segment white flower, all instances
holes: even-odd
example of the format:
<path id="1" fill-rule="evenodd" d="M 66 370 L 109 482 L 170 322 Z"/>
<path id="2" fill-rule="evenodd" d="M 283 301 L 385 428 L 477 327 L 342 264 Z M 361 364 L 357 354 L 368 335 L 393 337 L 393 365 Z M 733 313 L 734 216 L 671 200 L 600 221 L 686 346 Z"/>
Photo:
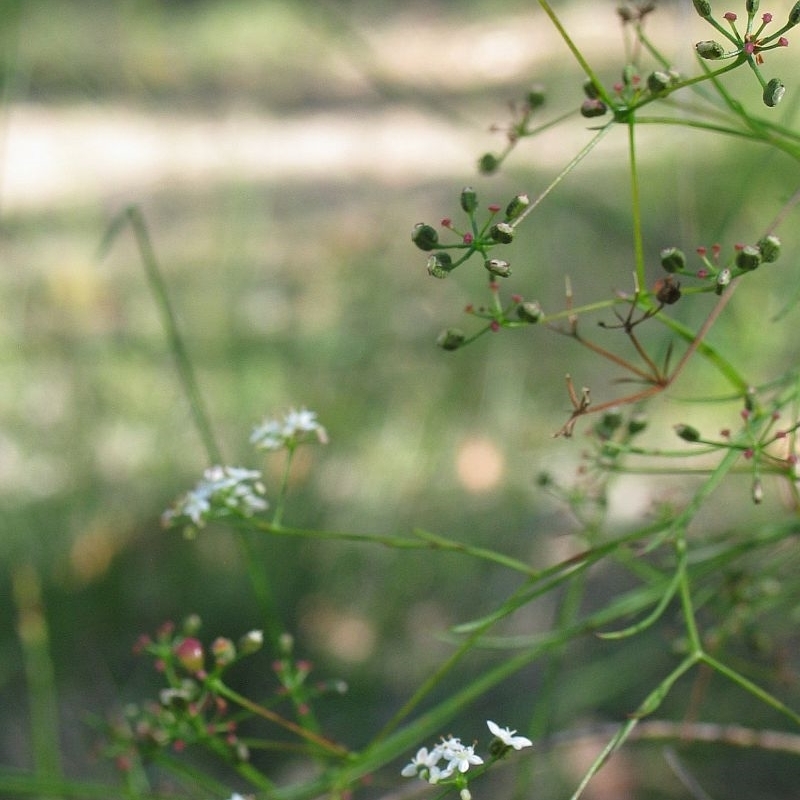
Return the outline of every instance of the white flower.
<path id="1" fill-rule="evenodd" d="M 428 772 L 427 780 L 431 784 L 436 784 L 440 781 L 445 780 L 453 774 L 454 770 L 454 766 L 452 762 L 449 762 L 446 767 L 442 769 L 436 765 L 431 766 Z"/>
<path id="2" fill-rule="evenodd" d="M 328 440 L 326 429 L 317 421 L 317 413 L 302 407 L 298 410 L 292 409 L 284 416 L 283 420 L 274 419 L 267 419 L 253 429 L 250 438 L 250 442 L 259 449 L 270 450 L 279 450 L 285 448 L 293 449 L 296 445 L 307 440 L 306 434 L 313 434 L 320 443 L 326 444 Z"/>
<path id="3" fill-rule="evenodd" d="M 429 754 L 428 749 L 424 747 L 419 749 L 414 758 L 401 771 L 401 775 L 405 777 L 413 777 L 423 770 L 430 770 L 438 761 L 442 757 L 435 747 Z"/>
<path id="4" fill-rule="evenodd" d="M 182 523 L 197 529 L 202 528 L 207 521 L 235 514 L 250 516 L 269 507 L 264 495 L 265 488 L 261 480 L 261 471 L 229 466 L 213 466 L 205 471 L 202 479 L 196 486 L 177 501 L 174 507 L 164 512 L 162 519 L 163 523 L 168 526 Z"/>
<path id="5" fill-rule="evenodd" d="M 284 419 L 284 435 L 295 435 L 302 432 L 313 432 L 319 437 L 321 434 L 324 439 L 326 435 L 324 429 L 318 422 L 316 418 L 316 413 L 303 408 L 299 410 L 291 409 Z"/>
<path id="6" fill-rule="evenodd" d="M 426 748 L 421 748 L 413 759 L 401 770 L 401 774 L 406 777 L 412 777 L 416 775 L 432 784 L 436 784 L 452 777 L 455 772 L 465 773 L 471 765 L 476 765 L 484 763 L 482 758 L 476 755 L 472 746 L 466 746 L 462 744 L 459 738 L 448 736 L 430 750 Z M 438 765 L 443 759 L 447 763 L 443 766 Z"/>
<path id="7" fill-rule="evenodd" d="M 452 772 L 456 770 L 461 773 L 465 773 L 471 765 L 479 765 L 484 763 L 482 758 L 475 754 L 473 746 L 462 746 L 460 748 L 445 751 L 445 758 L 449 760 L 448 767 Z"/>
<path id="8" fill-rule="evenodd" d="M 255 427 L 252 432 L 250 438 L 250 442 L 256 447 L 260 449 L 271 450 L 279 450 L 284 446 L 283 427 L 281 421 L 270 419 L 265 421 L 260 425 Z"/>
<path id="9" fill-rule="evenodd" d="M 517 730 L 511 730 L 507 727 L 501 728 L 491 720 L 487 720 L 487 725 L 492 734 L 500 740 L 503 744 L 516 750 L 520 750 L 524 747 L 532 746 L 532 741 L 526 737 L 515 735 Z"/>

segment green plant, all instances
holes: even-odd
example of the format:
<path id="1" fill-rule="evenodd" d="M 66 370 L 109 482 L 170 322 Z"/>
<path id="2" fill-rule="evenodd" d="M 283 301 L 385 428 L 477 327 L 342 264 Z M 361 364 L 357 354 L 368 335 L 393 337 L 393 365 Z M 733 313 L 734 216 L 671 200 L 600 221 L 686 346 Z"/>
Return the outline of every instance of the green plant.
<path id="1" fill-rule="evenodd" d="M 667 240 L 657 254 L 648 252 L 644 241 L 639 134 L 641 128 L 682 126 L 770 148 L 792 162 L 800 162 L 800 137 L 789 124 L 774 121 L 775 107 L 786 102 L 784 82 L 761 75 L 766 52 L 787 47 L 784 34 L 800 22 L 800 3 L 794 4 L 782 26 L 748 0 L 743 30 L 734 12 L 717 17 L 708 2 L 694 2 L 695 10 L 726 42 L 700 41 L 698 74 L 687 78 L 675 72 L 644 30 L 655 3 L 629 3 L 618 10 L 630 44 L 619 82 L 608 86 L 592 68 L 547 0 L 538 2 L 586 75 L 582 105 L 538 124 L 550 101 L 537 86 L 514 111 L 503 150 L 479 158 L 482 173 L 496 173 L 521 142 L 569 120 L 592 120 L 593 137 L 541 192 L 515 195 L 484 210 L 473 187 L 459 192 L 461 222 L 446 216 L 439 227 L 419 222 L 411 239 L 427 256 L 428 275 L 441 280 L 476 264 L 487 276 L 487 300 L 466 308 L 474 332 L 448 327 L 437 340 L 445 351 L 462 351 L 488 335 L 557 333 L 584 348 L 636 386 L 595 402 L 596 391 L 565 378 L 571 410 L 555 436 L 566 438 L 585 432 L 585 453 L 577 480 L 568 483 L 544 471 L 538 482 L 577 518 L 582 549 L 544 566 L 421 529 L 405 534 L 303 529 L 289 526 L 290 473 L 297 448 L 329 439 L 315 413 L 302 408 L 256 426 L 250 439 L 256 447 L 284 454 L 284 478 L 274 495 L 257 468 L 224 466 L 142 214 L 130 207 L 111 226 L 107 247 L 129 226 L 139 248 L 209 463 L 201 481 L 164 514 L 164 523 L 194 536 L 212 520 L 232 528 L 263 614 L 265 631 L 252 631 L 235 644 L 225 635 L 204 644 L 195 618 L 139 641 L 139 650 L 153 657 L 164 684 L 154 700 L 128 709 L 110 725 L 107 751 L 122 769 L 125 797 L 154 797 L 145 765 L 152 760 L 187 783 L 194 796 L 230 796 L 230 788 L 183 755 L 195 747 L 213 756 L 259 797 L 288 800 L 349 795 L 369 775 L 391 763 L 407 777 L 420 775 L 440 793 L 455 789 L 468 800 L 473 781 L 509 754 L 545 738 L 552 697 L 547 691 L 565 668 L 569 645 L 588 633 L 614 643 L 643 636 L 674 613 L 670 669 L 630 705 L 628 717 L 609 735 L 571 796 L 576 800 L 611 756 L 640 731 L 654 731 L 653 718 L 684 677 L 696 678 L 684 723 L 659 728 L 666 738 L 701 736 L 694 720 L 708 673 L 720 676 L 790 726 L 783 748 L 796 753 L 800 712 L 728 652 L 739 638 L 757 637 L 764 616 L 795 613 L 794 554 L 785 555 L 799 529 L 793 513 L 756 525 L 708 524 L 722 486 L 740 472 L 748 478 L 752 503 L 763 503 L 767 477 L 786 488 L 793 511 L 798 507 L 796 437 L 800 422 L 800 371 L 793 364 L 760 383 L 748 379 L 752 367 L 709 337 L 736 294 L 742 295 L 769 270 L 787 269 L 779 232 L 800 194 L 791 197 L 778 217 L 737 235 L 741 245 L 698 247 L 693 261 L 682 242 Z M 452 628 L 453 652 L 357 751 L 326 736 L 314 711 L 318 697 L 345 690 L 338 680 L 310 684 L 311 665 L 293 657 L 293 640 L 270 593 L 269 567 L 252 555 L 253 536 L 298 537 L 460 555 L 509 572 L 517 581 L 504 600 L 481 617 Z M 631 204 L 632 288 L 579 306 L 568 278 L 564 307 L 552 312 L 521 292 L 506 294 L 504 286 L 520 279 L 511 256 L 519 230 L 556 188 L 616 130 L 627 136 Z M 483 752 L 444 732 L 456 713 L 535 661 L 547 664 L 544 690 L 518 708 L 526 718 L 511 720 L 526 736 L 488 722 L 495 739 Z M 649 419 L 648 402 L 680 384 L 688 365 L 700 362 L 728 386 L 723 396 L 694 400 L 738 407 L 738 428 L 723 425 L 712 436 L 683 421 L 676 403 Z M 656 513 L 622 531 L 607 514 L 609 492 L 618 475 L 639 474 L 693 476 L 697 480 L 685 501 L 663 497 Z M 254 700 L 235 690 L 234 666 L 263 647 L 272 652 L 276 690 L 265 700 Z M 556 622 L 548 632 L 507 636 L 497 633 L 504 621 L 546 595 L 557 605 Z M 293 753 L 308 760 L 309 770 L 299 781 L 281 784 L 250 756 L 257 751 Z M 41 775 L 39 781 L 0 781 L 7 792 L 44 791 L 73 796 L 109 796 L 109 787 L 79 785 Z M 607 563 L 622 571 L 630 587 L 585 611 L 591 570 Z M 728 90 L 724 75 L 741 67 L 751 69 L 760 85 L 759 112 Z M 458 667 L 480 648 L 500 653 L 478 677 L 459 683 Z M 688 304 L 701 305 L 703 321 L 694 326 L 674 314 Z M 769 747 L 765 733 L 738 731 L 750 746 Z M 670 432 L 674 446 L 646 442 L 653 430 Z M 716 727 L 710 735 L 718 744 L 735 741 L 734 731 Z M 750 315 L 754 337 L 769 318 L 760 308 Z M 777 317 L 791 313 L 799 294 L 791 288 Z M 241 735 L 257 722 L 275 733 Z M 596 330 L 586 333 L 585 318 L 601 314 Z M 528 790 L 528 774 L 520 770 L 520 797 Z M 430 749 L 419 746 L 431 736 L 443 737 Z"/>

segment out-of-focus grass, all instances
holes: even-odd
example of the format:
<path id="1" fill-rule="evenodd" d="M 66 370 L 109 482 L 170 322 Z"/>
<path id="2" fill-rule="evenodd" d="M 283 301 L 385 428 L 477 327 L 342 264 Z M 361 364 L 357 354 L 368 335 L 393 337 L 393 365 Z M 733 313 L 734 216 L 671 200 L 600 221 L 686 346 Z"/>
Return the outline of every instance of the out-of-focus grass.
<path id="1" fill-rule="evenodd" d="M 124 233 L 101 263 L 94 256 L 109 220 L 127 201 L 141 202 L 222 447 L 230 463 L 260 465 L 247 443 L 250 427 L 264 415 L 304 403 L 319 412 L 332 444 L 308 453 L 298 465 L 287 518 L 295 524 L 352 530 L 405 531 L 417 525 L 535 559 L 563 543 L 571 525 L 535 490 L 535 474 L 544 467 L 569 474 L 579 461 L 580 442 L 551 441 L 568 405 L 563 386 L 565 367 L 601 394 L 613 391 L 614 370 L 584 362 L 571 341 L 540 330 L 500 334 L 454 355 L 433 346 L 441 327 L 470 323 L 460 313 L 467 302 L 485 303 L 483 270 L 438 283 L 425 275 L 424 256 L 409 245 L 412 224 L 456 214 L 459 187 L 473 181 L 486 203 L 541 189 L 573 152 L 545 158 L 535 141 L 496 179 L 478 178 L 470 160 L 460 174 L 321 180 L 230 179 L 207 185 L 162 181 L 127 198 L 125 186 L 72 206 L 10 208 L 2 217 L 0 459 L 5 526 L 0 543 L 4 585 L 17 564 L 33 564 L 43 577 L 58 680 L 68 721 L 131 696 L 149 677 L 127 654 L 137 633 L 195 610 L 207 621 L 207 636 L 234 635 L 260 624 L 227 531 L 207 530 L 193 543 L 159 529 L 159 512 L 199 477 L 204 461 L 132 240 Z M 233 106 L 297 115 L 323 106 L 346 118 L 390 100 L 414 104 L 417 93 L 440 117 L 451 108 L 477 135 L 531 79 L 544 80 L 580 103 L 579 79 L 572 64 L 486 83 L 420 79 L 413 62 L 401 77 L 388 68 L 399 61 L 347 39 L 359 31 L 376 42 L 401 23 L 475 38 L 479 20 L 522 11 L 522 5 L 352 6 L 239 2 L 205 4 L 57 3 L 23 4 L 16 70 L 8 73 L 9 103 L 94 104 L 101 119 L 112 100 L 148 113 L 198 111 L 214 115 Z M 357 693 L 329 712 L 344 737 L 361 735 L 448 650 L 433 634 L 484 609 L 488 599 L 508 592 L 507 578 L 468 560 L 302 541 L 265 541 L 259 546 L 289 626 L 326 674 L 339 670 Z M 591 189 L 576 175 L 535 216 L 515 247 L 515 290 L 554 308 L 563 302 L 563 275 L 570 274 L 581 303 L 627 285 L 632 264 L 620 146 L 611 144 L 592 164 Z M 675 148 L 646 154 L 645 201 L 662 209 L 645 228 L 649 252 L 693 234 L 738 208 L 729 186 L 750 169 L 746 161 L 731 168 L 723 146 L 702 169 Z M 642 658 L 624 686 L 574 699 L 572 713 L 627 711 L 646 672 Z M 736 317 L 754 313 L 750 304 L 734 305 L 719 329 L 734 350 L 793 352 L 784 327 L 757 343 L 737 336 Z M 1 611 L 0 693 L 21 695 L 11 608 Z M 23 709 L 11 707 L 2 760 L 26 763 L 16 741 L 24 724 Z M 778 274 L 763 279 L 763 306 L 773 304 Z M 549 606 L 516 624 L 545 626 Z M 747 208 L 747 222 L 759 228 L 768 218 Z M 267 474 L 276 485 L 281 464 L 267 461 Z M 767 170 L 752 173 L 757 186 L 770 185 Z M 698 366 L 692 388 L 702 387 L 708 370 Z M 689 208 L 684 201 L 700 184 L 700 200 Z M 500 472 L 480 484 L 495 459 Z M 764 206 L 782 200 L 765 192 Z M 484 148 L 498 146 L 487 132 Z"/>

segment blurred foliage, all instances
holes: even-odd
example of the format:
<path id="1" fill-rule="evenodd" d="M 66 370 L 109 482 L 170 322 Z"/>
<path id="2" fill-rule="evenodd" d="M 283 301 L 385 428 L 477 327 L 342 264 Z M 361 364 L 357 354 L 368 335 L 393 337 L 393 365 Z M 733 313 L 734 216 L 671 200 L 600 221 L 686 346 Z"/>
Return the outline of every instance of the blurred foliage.
<path id="1" fill-rule="evenodd" d="M 198 612 L 208 636 L 236 635 L 260 623 L 232 540 L 225 529 L 209 529 L 192 543 L 159 529 L 160 511 L 196 480 L 205 464 L 132 240 L 124 235 L 104 261 L 94 256 L 111 217 L 127 202 L 141 202 L 224 453 L 231 463 L 260 466 L 246 438 L 262 416 L 301 404 L 317 410 L 332 443 L 297 463 L 287 519 L 298 526 L 360 531 L 408 531 L 414 525 L 486 544 L 538 563 L 550 561 L 574 532 L 573 521 L 534 484 L 542 467 L 569 476 L 579 464 L 581 443 L 551 440 L 565 416 L 564 365 L 600 393 L 613 391 L 613 373 L 587 362 L 570 341 L 536 329 L 488 337 L 466 352 L 444 353 L 433 345 L 440 328 L 462 322 L 461 308 L 483 299 L 483 275 L 432 282 L 408 238 L 413 223 L 454 214 L 462 184 L 474 183 L 483 202 L 505 202 L 517 191 L 541 188 L 565 162 L 539 156 L 535 144 L 496 179 L 477 177 L 470 161 L 456 174 L 285 179 L 235 177 L 199 186 L 166 179 L 130 198 L 124 185 L 89 201 L 4 210 L 0 223 L 3 270 L 0 274 L 0 487 L 3 509 L 0 588 L 9 597 L 11 576 L 29 564 L 41 575 L 71 771 L 85 773 L 92 743 L 83 718 L 146 692 L 150 677 L 130 654 L 135 637 L 168 619 Z M 6 115 L 19 103 L 59 109 L 89 105 L 101 119 L 120 103 L 154 114 L 221 113 L 230 109 L 301 116 L 322 106 L 346 116 L 396 103 L 413 104 L 440 119 L 452 113 L 480 137 L 534 77 L 580 102 L 580 81 L 571 65 L 556 75 L 551 65 L 485 82 L 435 83 L 413 63 L 395 73 L 379 48 L 392 24 L 410 35 L 426 26 L 463 37 L 504 15 L 528 17 L 528 2 L 356 3 L 141 0 L 102 2 L 6 2 L 5 39 L 18 42 L 4 59 Z M 326 707 L 332 732 L 358 746 L 362 730 L 375 729 L 450 649 L 438 635 L 508 593 L 507 576 L 468 559 L 302 540 L 269 539 L 258 544 L 301 655 L 312 656 L 321 675 L 347 678 L 352 694 Z M 569 274 L 582 300 L 628 285 L 631 268 L 626 181 L 619 178 L 620 153 L 611 147 L 591 164 L 592 187 L 573 179 L 533 217 L 515 247 L 519 291 L 553 309 L 563 303 L 563 275 Z M 646 224 L 646 246 L 655 255 L 666 244 L 694 247 L 698 231 L 755 231 L 786 198 L 765 191 L 756 206 L 738 203 L 743 186 L 768 187 L 786 165 L 719 145 L 709 155 L 689 133 L 646 156 L 646 204 L 660 209 Z M 583 643 L 571 652 L 573 684 L 553 710 L 552 729 L 572 719 L 616 719 L 640 701 L 652 671 L 662 671 L 671 646 L 669 626 L 651 635 L 655 646 Z M 0 689 L 6 723 L 0 733 L 1 763 L 28 766 L 25 691 L 11 603 L 0 606 Z M 786 277 L 776 270 L 730 310 L 713 334 L 742 356 L 779 362 L 797 354 L 791 318 L 754 341 L 740 335 L 737 318 L 770 311 Z M 757 787 L 744 776 L 722 790 L 729 767 L 719 770 L 717 791 L 730 798 L 784 796 L 781 775 L 765 758 Z M 514 714 L 518 695 L 534 696 L 542 675 L 531 669 L 495 697 L 491 708 Z M 683 398 L 722 388 L 700 365 L 674 391 Z M 547 628 L 553 610 L 547 600 L 513 623 L 525 632 Z M 734 698 L 715 685 L 712 701 L 734 722 L 738 717 Z M 670 797 L 671 775 L 639 797 Z M 652 489 L 643 482 L 628 487 L 646 510 Z M 253 688 L 266 679 L 263 664 L 242 677 Z M 494 458 L 500 477 L 483 486 L 480 475 Z M 265 471 L 277 484 L 282 464 L 268 458 Z M 563 789 L 575 777 L 560 778 L 554 754 L 552 784 Z M 700 417 L 704 409 L 687 403 L 687 417 Z M 613 576 L 597 574 L 598 593 Z"/>

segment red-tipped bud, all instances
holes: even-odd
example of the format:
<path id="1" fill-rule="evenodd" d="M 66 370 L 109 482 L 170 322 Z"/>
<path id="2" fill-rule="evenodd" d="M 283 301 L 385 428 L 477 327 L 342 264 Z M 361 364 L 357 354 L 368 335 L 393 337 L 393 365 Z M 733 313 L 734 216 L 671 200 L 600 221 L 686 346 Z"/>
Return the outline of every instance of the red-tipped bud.
<path id="1" fill-rule="evenodd" d="M 236 648 L 233 642 L 229 639 L 225 637 L 219 637 L 212 642 L 211 650 L 216 666 L 227 666 L 235 660 L 236 656 Z"/>
<path id="2" fill-rule="evenodd" d="M 179 642 L 174 648 L 174 654 L 178 661 L 185 670 L 191 673 L 195 673 L 203 669 L 204 663 L 204 652 L 202 644 L 199 640 L 193 637 L 186 637 Z"/>

